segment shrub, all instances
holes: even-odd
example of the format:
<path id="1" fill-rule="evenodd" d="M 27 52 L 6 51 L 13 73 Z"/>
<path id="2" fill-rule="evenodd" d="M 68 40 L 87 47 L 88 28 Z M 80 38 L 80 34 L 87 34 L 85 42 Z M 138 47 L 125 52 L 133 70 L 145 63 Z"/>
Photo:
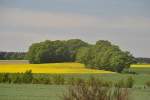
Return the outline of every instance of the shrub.
<path id="1" fill-rule="evenodd" d="M 97 78 L 93 77 L 91 77 L 91 78 L 87 80 L 87 84 L 92 85 L 99 84 L 104 87 L 112 87 L 112 82 L 111 81 L 107 81 L 101 80 Z"/>
<path id="2" fill-rule="evenodd" d="M 35 84 L 41 84 L 39 78 L 33 78 L 32 83 Z"/>
<path id="3" fill-rule="evenodd" d="M 72 85 L 74 84 L 75 80 L 75 79 L 76 78 L 72 77 L 68 79 L 67 84 Z"/>
<path id="4" fill-rule="evenodd" d="M 128 77 L 125 84 L 127 88 L 132 88 L 134 84 L 134 81 L 132 77 L 130 77 L 132 76 Z"/>
<path id="5" fill-rule="evenodd" d="M 63 85 L 65 82 L 65 78 L 63 76 L 59 75 L 55 75 L 54 77 L 53 75 L 53 80 L 54 84 L 61 85 L 59 84 Z"/>
<path id="6" fill-rule="evenodd" d="M 51 79 L 47 77 L 39 77 L 37 78 L 33 78 L 32 83 L 35 84 L 52 84 Z"/>
<path id="7" fill-rule="evenodd" d="M 0 77 L 1 77 L 0 80 L 1 83 L 11 83 L 11 78 L 9 73 L 2 73 Z"/>
<path id="8" fill-rule="evenodd" d="M 150 81 L 148 81 L 145 83 L 147 87 L 150 87 Z"/>
<path id="9" fill-rule="evenodd" d="M 62 100 L 128 100 L 128 91 L 127 89 L 115 88 L 115 89 L 111 87 L 105 87 L 101 84 L 98 83 L 104 83 L 96 80 L 97 79 L 93 79 L 95 78 L 91 79 L 88 83 L 87 85 L 87 82 L 82 80 L 78 81 L 78 84 L 74 84 L 70 86 L 67 93 L 62 96 Z"/>
<path id="10" fill-rule="evenodd" d="M 12 80 L 11 78 L 12 82 L 13 83 L 19 83 L 19 84 L 23 83 L 23 74 L 18 73 L 13 75 L 12 76 Z"/>
<path id="11" fill-rule="evenodd" d="M 125 83 L 123 79 L 120 80 L 114 84 L 115 87 L 120 88 L 124 88 L 125 87 Z"/>
<path id="12" fill-rule="evenodd" d="M 131 76 L 129 77 L 125 80 L 122 79 L 115 83 L 114 86 L 118 88 L 132 88 L 134 84 L 134 81 L 132 77 Z"/>
<path id="13" fill-rule="evenodd" d="M 22 81 L 23 79 L 23 83 L 32 83 L 33 76 L 32 71 L 33 70 L 28 70 L 23 74 Z"/>

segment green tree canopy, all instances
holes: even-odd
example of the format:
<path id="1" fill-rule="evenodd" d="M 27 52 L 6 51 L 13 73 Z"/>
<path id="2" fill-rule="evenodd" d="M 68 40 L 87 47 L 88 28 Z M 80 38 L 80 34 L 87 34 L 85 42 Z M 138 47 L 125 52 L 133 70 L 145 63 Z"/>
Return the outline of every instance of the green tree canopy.
<path id="1" fill-rule="evenodd" d="M 82 63 L 86 65 L 86 67 L 100 69 L 109 70 L 113 71 L 120 72 L 125 68 L 129 68 L 131 63 L 134 63 L 134 58 L 129 52 L 125 52 L 121 50 L 118 46 L 111 44 L 111 42 L 103 40 L 101 40 L 97 41 L 95 45 L 91 45 L 81 40 L 77 39 L 73 39 L 66 41 L 62 41 L 58 40 L 54 41 L 47 40 L 43 42 L 37 43 L 31 45 L 27 54 L 28 60 L 29 58 L 30 63 L 46 63 L 65 62 L 72 62 L 76 61 Z"/>
<path id="2" fill-rule="evenodd" d="M 75 61 L 76 54 L 79 48 L 82 47 L 87 46 L 88 44 L 78 39 L 73 39 L 66 41 L 62 41 L 58 40 L 54 41 L 47 40 L 43 42 L 37 43 L 31 45 L 27 54 L 27 58 L 29 59 L 30 63 L 47 63 L 60 62 L 64 62 Z"/>
<path id="3" fill-rule="evenodd" d="M 125 52 L 121 50 L 118 46 L 114 45 L 112 45 L 109 41 L 99 40 L 101 41 L 97 41 L 96 45 L 91 46 L 88 48 L 84 48 L 80 49 L 80 50 L 77 54 L 77 58 L 76 58 L 78 62 L 84 63 L 87 67 L 91 68 L 95 68 L 100 69 L 109 70 L 113 71 L 120 72 L 125 68 L 129 68 L 131 63 L 134 63 L 134 58 L 129 52 Z"/>

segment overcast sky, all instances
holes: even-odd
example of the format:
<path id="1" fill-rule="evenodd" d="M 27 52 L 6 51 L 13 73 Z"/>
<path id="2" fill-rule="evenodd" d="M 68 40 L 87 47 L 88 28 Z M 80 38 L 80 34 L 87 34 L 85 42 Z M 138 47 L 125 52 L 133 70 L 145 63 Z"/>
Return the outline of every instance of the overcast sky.
<path id="1" fill-rule="evenodd" d="M 64 40 L 68 39 L 77 38 L 81 39 L 90 43 L 94 43 L 98 40 L 108 40 L 115 44 L 120 46 L 123 50 L 127 50 L 131 52 L 134 56 L 139 57 L 150 57 L 150 0 L 0 0 L 0 51 L 27 51 L 29 46 L 33 43 L 49 39 L 50 40 L 57 40 L 59 39 Z"/>

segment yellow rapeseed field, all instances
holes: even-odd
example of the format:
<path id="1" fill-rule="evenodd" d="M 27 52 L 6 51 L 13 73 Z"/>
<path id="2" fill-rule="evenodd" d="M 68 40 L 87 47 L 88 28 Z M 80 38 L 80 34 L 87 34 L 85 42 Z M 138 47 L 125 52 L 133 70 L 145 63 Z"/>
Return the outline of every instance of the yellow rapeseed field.
<path id="1" fill-rule="evenodd" d="M 130 68 L 150 68 L 150 64 L 134 64 L 130 66 L 132 67 Z"/>
<path id="2" fill-rule="evenodd" d="M 115 73 L 113 72 L 101 70 L 90 69 L 84 68 L 86 67 L 82 64 L 78 63 L 52 63 L 50 64 L 0 64 L 0 71 L 1 73 L 5 72 L 14 73 L 20 72 L 18 73 L 23 72 L 25 72 L 27 70 L 32 70 L 33 73 L 43 73 L 58 74 L 67 74 L 80 73 L 80 74 L 84 73 L 82 74 L 87 73 Z"/>

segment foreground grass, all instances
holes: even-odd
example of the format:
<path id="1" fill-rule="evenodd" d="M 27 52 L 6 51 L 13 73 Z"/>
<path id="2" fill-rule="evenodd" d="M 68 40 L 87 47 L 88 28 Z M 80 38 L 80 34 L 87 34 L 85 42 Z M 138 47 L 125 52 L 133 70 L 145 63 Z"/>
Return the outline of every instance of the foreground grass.
<path id="1" fill-rule="evenodd" d="M 44 85 L 22 84 L 23 85 L 14 84 L 16 85 L 12 84 L 0 84 L 0 100 L 61 100 L 60 97 L 67 89 L 69 87 L 65 85 Z M 150 89 L 136 88 L 134 88 L 130 90 L 130 100 L 148 100 L 149 97 L 150 99 Z"/>
<path id="2" fill-rule="evenodd" d="M 14 84 L 0 84 L 0 100 L 60 100 L 60 97 L 63 92 L 67 89 L 66 86 L 60 85 L 40 85 L 24 84 L 20 85 Z"/>
<path id="3" fill-rule="evenodd" d="M 2 73 L 6 72 L 5 73 L 7 72 L 10 73 L 25 72 L 27 70 L 32 70 L 33 73 L 42 73 L 57 74 L 69 74 L 78 73 L 82 74 L 89 73 L 114 73 L 110 71 L 99 70 L 93 69 L 84 68 L 86 67 L 82 64 L 78 63 L 52 63 L 50 64 L 9 64 L 3 65 L 5 64 L 0 64 L 0 72 Z"/>

